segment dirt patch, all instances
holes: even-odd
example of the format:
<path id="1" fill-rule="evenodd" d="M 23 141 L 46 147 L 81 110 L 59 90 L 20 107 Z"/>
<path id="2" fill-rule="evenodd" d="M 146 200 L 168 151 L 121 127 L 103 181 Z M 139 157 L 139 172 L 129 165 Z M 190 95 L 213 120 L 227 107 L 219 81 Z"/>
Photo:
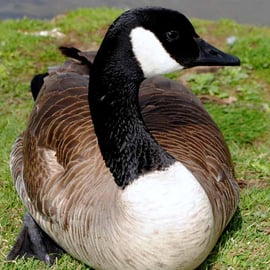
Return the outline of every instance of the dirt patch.
<path id="1" fill-rule="evenodd" d="M 247 180 L 239 179 L 237 182 L 241 190 L 242 189 L 249 189 L 254 187 L 260 189 L 270 188 L 270 183 L 265 180 L 261 179 L 255 179 Z"/>

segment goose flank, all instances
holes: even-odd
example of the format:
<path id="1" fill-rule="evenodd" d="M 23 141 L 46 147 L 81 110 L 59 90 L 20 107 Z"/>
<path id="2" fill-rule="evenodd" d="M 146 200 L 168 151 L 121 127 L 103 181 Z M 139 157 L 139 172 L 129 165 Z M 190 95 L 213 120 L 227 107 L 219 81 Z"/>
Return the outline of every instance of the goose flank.
<path id="1" fill-rule="evenodd" d="M 35 104 L 26 129 L 15 142 L 11 154 L 10 166 L 16 189 L 27 210 L 22 229 L 14 246 L 8 256 L 9 260 L 24 257 L 35 257 L 51 265 L 64 251 L 95 269 L 121 270 L 136 269 L 194 269 L 202 263 L 212 250 L 222 232 L 234 214 L 239 200 L 239 193 L 229 150 L 221 132 L 201 103 L 192 92 L 178 82 L 164 78 L 159 75 L 181 69 L 207 65 L 234 66 L 241 64 L 238 58 L 220 51 L 200 38 L 187 18 L 177 11 L 154 7 L 127 10 L 109 28 L 97 53 L 82 52 L 75 48 L 61 48 L 63 53 L 72 58 L 53 70 L 34 78 L 31 88 Z"/>

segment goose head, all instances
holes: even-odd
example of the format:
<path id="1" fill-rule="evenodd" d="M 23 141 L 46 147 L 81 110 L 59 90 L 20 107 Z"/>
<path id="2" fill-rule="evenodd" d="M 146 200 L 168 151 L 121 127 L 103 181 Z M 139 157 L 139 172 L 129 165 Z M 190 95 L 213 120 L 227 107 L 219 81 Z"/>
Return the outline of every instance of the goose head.
<path id="1" fill-rule="evenodd" d="M 233 66 L 240 65 L 240 60 L 235 56 L 225 53 L 206 42 L 197 34 L 192 24 L 184 15 L 177 11 L 156 7 L 149 7 L 130 10 L 124 13 L 111 25 L 102 45 L 105 45 L 109 40 L 110 44 L 110 50 L 113 50 L 114 45 L 123 47 L 125 53 L 129 49 L 131 54 L 133 54 L 143 72 L 144 77 L 150 77 L 197 66 Z"/>
<path id="2" fill-rule="evenodd" d="M 232 66 L 240 64 L 240 60 L 236 57 L 225 53 L 216 48 L 205 41 L 196 33 L 194 28 L 188 19 L 182 14 L 176 11 L 161 9 L 150 9 L 145 12 L 148 16 L 148 18 L 143 20 L 140 25 L 132 29 L 130 34 L 132 47 L 134 53 L 144 73 L 145 77 L 150 77 L 158 73 L 162 74 L 181 69 L 194 67 L 195 66 L 211 66 L 215 65 L 224 66 Z"/>

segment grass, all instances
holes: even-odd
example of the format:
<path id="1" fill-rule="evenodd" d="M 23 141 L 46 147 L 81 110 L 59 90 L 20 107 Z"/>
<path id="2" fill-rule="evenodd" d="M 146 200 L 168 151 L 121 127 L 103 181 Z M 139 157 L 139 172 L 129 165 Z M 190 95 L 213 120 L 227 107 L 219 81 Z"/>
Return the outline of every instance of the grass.
<path id="1" fill-rule="evenodd" d="M 238 211 L 207 260 L 200 266 L 199 270 L 214 269 L 270 269 L 270 165 L 270 101 L 270 79 L 269 66 L 270 44 L 270 29 L 246 25 L 240 25 L 230 20 L 210 21 L 193 19 L 193 22 L 198 33 L 208 41 L 225 50 L 239 56 L 242 62 L 241 67 L 219 69 L 214 72 L 207 70 L 203 72 L 188 71 L 171 75 L 174 79 L 183 79 L 202 100 L 206 100 L 206 107 L 221 129 L 230 148 L 236 171 L 237 177 L 241 185 L 241 199 Z M 76 46 L 82 49 L 90 49 L 97 48 L 109 24 L 122 11 L 115 9 L 80 9 L 57 17 L 51 21 L 33 20 L 28 19 L 0 21 L 0 134 L 0 205 L 0 269 L 50 269 L 42 263 L 35 260 L 20 260 L 10 263 L 5 262 L 6 255 L 12 246 L 19 230 L 24 211 L 23 207 L 12 184 L 9 169 L 9 155 L 13 142 L 20 132 L 25 128 L 28 116 L 33 104 L 29 88 L 29 82 L 34 73 L 46 71 L 47 67 L 59 64 L 63 59 L 56 47 L 65 44 Z M 68 255 L 64 255 L 51 269 L 89 269 L 88 267 L 73 259 Z M 36 36 L 34 32 L 52 29 L 56 28 L 66 35 L 60 38 Z M 236 36 L 236 42 L 230 46 L 226 44 L 226 39 L 231 36 Z"/>

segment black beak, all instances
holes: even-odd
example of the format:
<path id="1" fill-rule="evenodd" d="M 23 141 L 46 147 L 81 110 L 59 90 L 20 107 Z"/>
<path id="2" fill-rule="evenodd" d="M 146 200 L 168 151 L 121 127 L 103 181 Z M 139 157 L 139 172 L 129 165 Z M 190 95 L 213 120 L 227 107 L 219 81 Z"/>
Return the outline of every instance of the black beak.
<path id="1" fill-rule="evenodd" d="M 199 38 L 195 38 L 195 40 L 199 48 L 199 54 L 198 58 L 190 62 L 191 66 L 239 66 L 240 64 L 240 59 L 237 57 L 223 52 L 211 45 L 204 41 L 203 39 Z"/>

